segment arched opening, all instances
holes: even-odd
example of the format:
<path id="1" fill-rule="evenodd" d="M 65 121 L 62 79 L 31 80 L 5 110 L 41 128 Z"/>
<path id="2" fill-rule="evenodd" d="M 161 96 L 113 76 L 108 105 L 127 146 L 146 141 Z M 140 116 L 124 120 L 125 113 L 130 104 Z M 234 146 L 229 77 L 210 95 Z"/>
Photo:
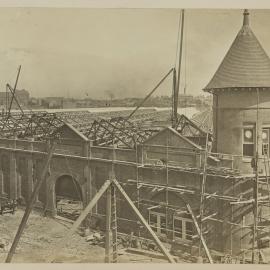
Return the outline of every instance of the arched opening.
<path id="1" fill-rule="evenodd" d="M 80 186 L 78 183 L 72 176 L 68 175 L 63 175 L 56 180 L 55 187 L 56 205 L 57 211 L 57 215 L 64 217 L 69 219 L 76 220 L 77 218 L 80 214 L 83 208 L 83 204 L 82 191 Z"/>

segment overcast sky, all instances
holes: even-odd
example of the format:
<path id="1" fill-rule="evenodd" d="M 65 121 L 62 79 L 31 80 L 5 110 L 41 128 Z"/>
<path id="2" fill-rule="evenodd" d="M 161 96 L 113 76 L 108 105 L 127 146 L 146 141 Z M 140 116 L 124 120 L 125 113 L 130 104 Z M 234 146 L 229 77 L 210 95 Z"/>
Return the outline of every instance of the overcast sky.
<path id="1" fill-rule="evenodd" d="M 22 67 L 18 88 L 28 90 L 32 96 L 40 97 L 45 96 L 66 96 L 80 98 L 86 97 L 101 98 L 105 97 L 107 89 L 113 91 L 116 97 L 141 97 L 147 94 L 168 71 L 175 63 L 176 46 L 179 16 L 180 11 L 176 9 L 102 9 L 26 8 L 0 8 L 0 83 L 1 91 L 5 91 L 6 83 L 14 84 L 17 68 L 21 63 Z M 210 80 L 242 25 L 242 10 L 186 10 L 182 83 L 186 76 L 187 93 L 198 95 L 202 93 L 202 89 Z M 250 16 L 251 26 L 267 53 L 270 54 L 270 10 L 250 10 Z M 156 95 L 171 95 L 171 76 L 164 85 L 157 91 Z"/>

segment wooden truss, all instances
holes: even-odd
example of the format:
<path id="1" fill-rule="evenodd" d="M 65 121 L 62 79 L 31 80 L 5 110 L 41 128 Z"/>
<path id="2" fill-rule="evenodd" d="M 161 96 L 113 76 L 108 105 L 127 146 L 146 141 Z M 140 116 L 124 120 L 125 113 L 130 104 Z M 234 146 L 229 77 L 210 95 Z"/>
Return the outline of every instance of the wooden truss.
<path id="1" fill-rule="evenodd" d="M 128 148 L 134 148 L 135 143 L 143 143 L 145 140 L 153 135 L 153 131 L 139 129 L 136 125 L 122 117 L 113 118 L 108 120 L 103 119 L 99 121 L 94 121 L 89 129 L 83 131 L 84 135 L 93 141 L 94 145 L 105 146 L 112 145 L 116 144 L 123 147 Z"/>
<path id="2" fill-rule="evenodd" d="M 77 118 L 78 116 L 73 116 L 72 120 L 66 122 L 72 122 L 73 125 L 88 138 L 93 141 L 94 145 L 104 146 L 108 146 L 117 144 L 119 147 L 134 148 L 134 145 L 138 143 L 142 143 L 147 139 L 152 136 L 155 131 L 151 130 L 145 130 L 141 129 L 135 124 L 127 120 L 123 117 L 108 119 L 94 120 L 88 128 L 86 123 L 81 124 Z M 32 112 L 28 113 L 15 113 L 2 115 L 0 118 L 0 136 L 6 138 L 17 137 L 22 139 L 27 138 L 34 138 L 39 140 L 43 140 L 54 135 L 59 127 L 61 127 L 64 123 L 64 118 L 54 113 L 41 112 L 35 113 Z M 89 118 L 88 113 L 86 118 Z M 81 112 L 79 115 L 83 115 Z M 66 114 L 65 117 L 69 117 Z M 84 119 L 82 119 L 83 123 Z"/>
<path id="3" fill-rule="evenodd" d="M 58 117 L 54 113 L 40 112 L 38 113 L 15 113 L 4 115 L 0 118 L 0 132 L 1 136 L 7 138 L 11 137 L 26 138 L 34 138 L 43 139 L 51 136 L 55 132 L 58 127 L 62 126 L 64 122 Z"/>

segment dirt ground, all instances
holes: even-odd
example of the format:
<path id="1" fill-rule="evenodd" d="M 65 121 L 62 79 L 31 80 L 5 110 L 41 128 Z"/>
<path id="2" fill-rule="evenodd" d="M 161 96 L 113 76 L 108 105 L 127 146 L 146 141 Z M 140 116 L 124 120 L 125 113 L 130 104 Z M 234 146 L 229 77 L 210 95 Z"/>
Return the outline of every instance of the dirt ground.
<path id="1" fill-rule="evenodd" d="M 13 257 L 12 262 L 25 263 L 40 263 L 61 262 L 70 263 L 74 262 L 91 263 L 104 263 L 104 256 L 105 252 L 104 248 L 96 245 L 92 245 L 86 242 L 86 238 L 81 236 L 78 234 L 68 235 L 68 229 L 71 225 L 65 222 L 43 216 L 37 212 L 32 212 L 29 219 L 25 230 L 17 248 L 16 253 Z M 2 243 L 2 248 L 0 248 L 0 262 L 4 262 L 20 222 L 23 215 L 23 209 L 18 209 L 14 215 L 10 214 L 6 214 L 0 217 L 0 246 Z M 118 256 L 118 262 L 127 263 L 134 263 L 132 262 L 144 263 L 151 262 L 155 263 L 159 262 L 164 263 L 168 261 L 140 255 L 129 254 L 125 252 L 121 252 L 122 255 Z"/>

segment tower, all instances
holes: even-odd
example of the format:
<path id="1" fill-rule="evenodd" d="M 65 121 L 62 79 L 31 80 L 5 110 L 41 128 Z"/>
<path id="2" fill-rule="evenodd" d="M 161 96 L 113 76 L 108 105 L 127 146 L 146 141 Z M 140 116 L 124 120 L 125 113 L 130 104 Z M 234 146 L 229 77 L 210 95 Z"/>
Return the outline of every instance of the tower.
<path id="1" fill-rule="evenodd" d="M 270 131 L 270 60 L 260 43 L 252 31 L 249 24 L 249 11 L 245 10 L 243 14 L 243 25 L 237 35 L 230 48 L 213 77 L 203 90 L 213 94 L 213 133 L 214 138 L 213 149 L 216 152 L 230 154 L 238 156 L 238 168 L 243 172 L 251 172 L 250 162 L 258 150 L 259 157 L 270 153 L 269 143 Z"/>

